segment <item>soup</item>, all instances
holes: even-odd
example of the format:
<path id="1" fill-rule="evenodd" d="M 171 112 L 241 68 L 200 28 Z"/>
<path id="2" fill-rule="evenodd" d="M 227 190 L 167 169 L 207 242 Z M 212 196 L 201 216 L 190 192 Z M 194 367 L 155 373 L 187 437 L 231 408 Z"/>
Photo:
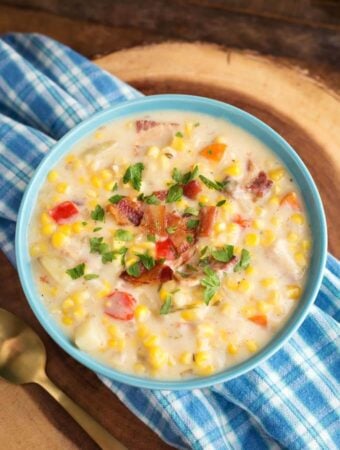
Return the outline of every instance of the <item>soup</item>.
<path id="1" fill-rule="evenodd" d="M 222 119 L 188 112 L 160 111 L 107 124 L 78 144 L 48 175 L 38 197 L 30 228 L 30 250 L 37 287 L 48 310 L 78 348 L 105 364 L 123 372 L 162 379 L 177 379 L 210 375 L 244 361 L 265 346 L 284 325 L 295 309 L 303 290 L 310 257 L 311 237 L 303 201 L 296 183 L 277 157 L 261 142 L 243 130 Z"/>

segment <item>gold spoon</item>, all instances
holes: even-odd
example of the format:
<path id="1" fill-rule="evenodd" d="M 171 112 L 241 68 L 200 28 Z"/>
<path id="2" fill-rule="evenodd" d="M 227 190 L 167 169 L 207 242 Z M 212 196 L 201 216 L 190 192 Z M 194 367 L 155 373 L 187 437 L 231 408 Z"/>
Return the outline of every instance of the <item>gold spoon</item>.
<path id="1" fill-rule="evenodd" d="M 126 450 L 128 449 L 124 446 L 111 435 L 96 421 L 57 387 L 47 376 L 45 369 L 46 359 L 46 351 L 43 343 L 37 334 L 23 321 L 11 313 L 1 308 L 0 309 L 0 376 L 10 382 L 16 384 L 37 383 L 49 392 L 52 397 L 60 403 L 64 408 L 103 450 Z"/>

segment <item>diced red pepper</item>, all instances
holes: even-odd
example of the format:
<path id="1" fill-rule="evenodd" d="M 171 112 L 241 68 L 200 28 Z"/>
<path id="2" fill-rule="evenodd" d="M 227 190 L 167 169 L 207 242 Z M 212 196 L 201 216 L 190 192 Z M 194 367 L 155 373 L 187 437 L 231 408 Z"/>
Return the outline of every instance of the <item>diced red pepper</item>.
<path id="1" fill-rule="evenodd" d="M 176 251 L 174 246 L 170 238 L 167 239 L 163 241 L 160 241 L 156 242 L 156 255 L 157 259 L 175 260 L 176 256 Z"/>
<path id="2" fill-rule="evenodd" d="M 183 192 L 185 196 L 191 199 L 195 200 L 197 196 L 202 190 L 202 188 L 200 182 L 196 180 L 191 180 L 190 182 L 183 186 Z"/>
<path id="3" fill-rule="evenodd" d="M 105 314 L 106 314 L 116 319 L 125 321 L 130 320 L 134 317 L 134 310 L 136 305 L 136 301 L 134 297 L 130 294 L 125 292 L 119 291 L 115 291 L 107 296 L 108 300 L 106 306 L 104 310 Z"/>
<path id="4" fill-rule="evenodd" d="M 69 201 L 65 201 L 56 206 L 49 211 L 50 216 L 51 216 L 56 223 L 60 224 L 64 222 L 73 216 L 77 214 L 78 214 L 79 211 L 77 207 L 73 202 Z"/>
<path id="5" fill-rule="evenodd" d="M 208 237 L 211 235 L 215 221 L 217 213 L 217 207 L 213 206 L 203 206 L 200 211 L 200 223 L 198 232 L 198 236 L 201 237 Z"/>
<path id="6" fill-rule="evenodd" d="M 254 315 L 256 316 L 249 317 L 248 321 L 249 320 L 260 326 L 266 327 L 268 323 L 266 315 Z"/>

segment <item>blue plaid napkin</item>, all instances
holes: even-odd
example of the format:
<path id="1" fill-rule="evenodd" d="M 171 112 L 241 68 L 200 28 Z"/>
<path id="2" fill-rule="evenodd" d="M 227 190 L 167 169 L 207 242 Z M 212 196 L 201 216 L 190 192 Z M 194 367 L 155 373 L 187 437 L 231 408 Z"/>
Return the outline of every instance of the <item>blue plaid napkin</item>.
<path id="1" fill-rule="evenodd" d="M 295 449 L 340 449 L 339 414 L 339 394 L 337 382 L 340 366 L 336 342 L 338 334 L 339 264 L 329 254 L 323 283 L 316 302 L 304 323 L 282 349 L 256 369 L 231 381 L 201 390 L 177 392 L 138 389 L 103 379 L 104 383 L 141 419 L 169 444 L 181 449 L 240 449 L 259 450 L 284 448 Z M 48 38 L 38 35 L 10 34 L 0 39 L 0 246 L 14 265 L 14 237 L 16 217 L 22 194 L 37 165 L 57 140 L 76 124 L 94 113 L 115 103 L 135 98 L 142 95 L 70 49 Z"/>

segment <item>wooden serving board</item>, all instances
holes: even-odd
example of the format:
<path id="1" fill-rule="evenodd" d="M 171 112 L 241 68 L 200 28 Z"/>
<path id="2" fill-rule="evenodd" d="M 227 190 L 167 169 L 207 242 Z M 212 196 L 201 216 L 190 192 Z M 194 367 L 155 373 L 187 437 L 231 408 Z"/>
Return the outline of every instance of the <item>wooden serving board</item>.
<path id="1" fill-rule="evenodd" d="M 111 72 L 147 94 L 164 93 L 186 93 L 207 96 L 225 101 L 247 110 L 273 127 L 296 149 L 310 170 L 320 190 L 328 217 L 330 251 L 340 257 L 339 217 L 336 206 L 339 201 L 340 149 L 340 101 L 336 95 L 298 69 L 275 60 L 247 52 L 223 49 L 214 45 L 170 43 L 144 47 L 139 47 L 117 52 L 96 61 L 99 66 Z M 144 425 L 98 380 L 96 376 L 69 357 L 47 336 L 33 315 L 23 295 L 17 275 L 4 256 L 0 253 L 1 272 L 0 277 L 1 284 L 0 305 L 24 318 L 39 332 L 47 347 L 49 376 L 69 395 L 89 412 L 115 436 L 131 449 L 165 449 L 169 447 Z M 95 445 L 65 412 L 37 386 L 14 387 L 0 380 L 0 395 L 2 407 L 0 411 L 0 446 L 9 450 L 42 450 L 97 449 Z"/>

